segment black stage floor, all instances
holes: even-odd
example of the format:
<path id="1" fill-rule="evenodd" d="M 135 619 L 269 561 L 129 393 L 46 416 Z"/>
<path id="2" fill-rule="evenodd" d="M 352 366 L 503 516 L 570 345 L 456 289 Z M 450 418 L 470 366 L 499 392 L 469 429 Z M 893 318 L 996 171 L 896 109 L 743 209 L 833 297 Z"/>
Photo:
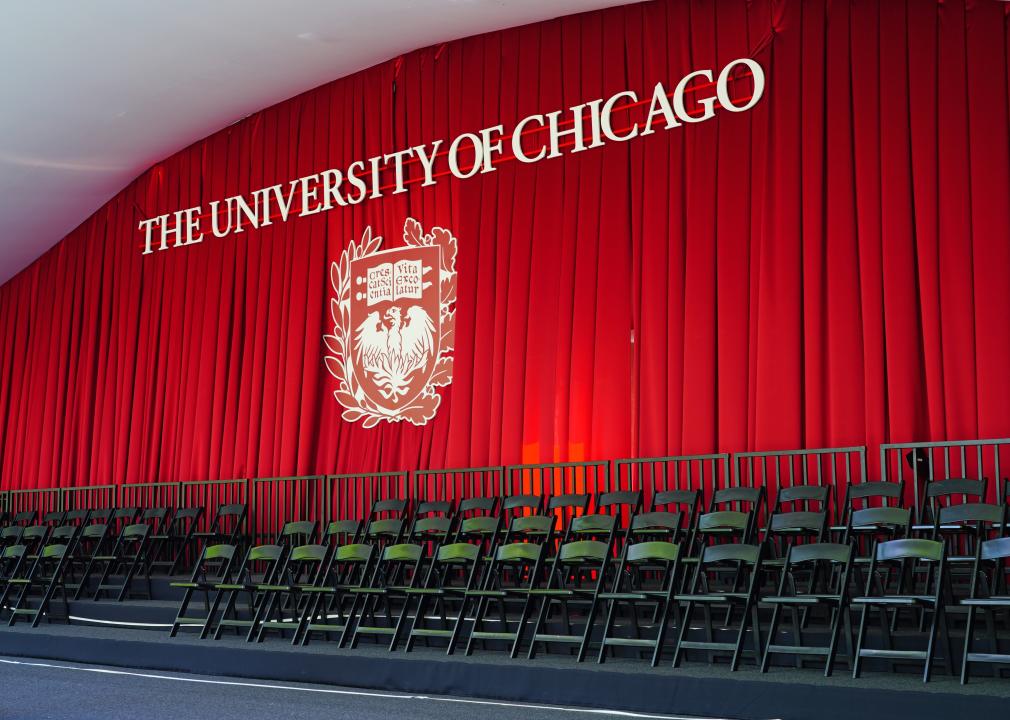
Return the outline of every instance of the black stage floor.
<path id="1" fill-rule="evenodd" d="M 74 624 L 44 624 L 35 630 L 26 625 L 0 629 L 0 651 L 2 655 L 187 673 L 333 685 L 435 695 L 447 695 L 673 715 L 782 720 L 891 720 L 908 717 L 944 720 L 970 712 L 994 713 L 988 717 L 1005 717 L 1010 706 L 1010 680 L 979 676 L 966 686 L 939 671 L 928 685 L 911 673 L 866 672 L 860 680 L 853 680 L 841 661 L 834 677 L 825 679 L 818 670 L 775 667 L 764 676 L 749 664 L 732 674 L 725 665 L 690 661 L 677 670 L 666 665 L 655 669 L 633 659 L 578 664 L 567 654 L 540 655 L 536 660 L 510 660 L 502 651 L 478 650 L 472 657 L 446 656 L 444 650 L 420 647 L 410 654 L 364 645 L 353 651 L 337 649 L 334 643 L 316 641 L 304 648 L 292 648 L 288 640 L 273 637 L 258 645 L 228 634 L 221 641 L 200 640 L 190 632 L 170 639 L 164 624 L 174 618 L 174 600 L 116 602 L 109 601 L 73 603 L 71 610 Z"/>

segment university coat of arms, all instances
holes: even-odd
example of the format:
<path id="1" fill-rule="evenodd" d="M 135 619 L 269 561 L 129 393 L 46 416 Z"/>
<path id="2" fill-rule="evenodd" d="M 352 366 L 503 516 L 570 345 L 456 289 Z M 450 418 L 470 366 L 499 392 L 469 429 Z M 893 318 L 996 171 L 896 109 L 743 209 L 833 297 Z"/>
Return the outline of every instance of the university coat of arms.
<path id="1" fill-rule="evenodd" d="M 325 358 L 326 368 L 340 383 L 334 395 L 345 409 L 341 416 L 349 422 L 362 421 L 363 428 L 373 427 L 382 421 L 423 425 L 433 418 L 442 400 L 435 388 L 451 383 L 454 339 L 456 284 L 455 260 L 458 242 L 447 229 L 435 227 L 426 235 L 418 221 L 408 217 L 404 225 L 404 246 L 381 250 L 382 237 L 373 237 L 369 226 L 359 243 L 352 242 L 331 266 L 330 277 L 335 295 L 330 302 L 334 333 L 323 337 L 329 353 Z"/>

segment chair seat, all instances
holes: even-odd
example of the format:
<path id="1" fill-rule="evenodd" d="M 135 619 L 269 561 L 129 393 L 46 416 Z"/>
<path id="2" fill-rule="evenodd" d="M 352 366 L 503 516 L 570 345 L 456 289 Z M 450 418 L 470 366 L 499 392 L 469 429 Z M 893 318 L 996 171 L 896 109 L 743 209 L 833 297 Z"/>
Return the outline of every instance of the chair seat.
<path id="1" fill-rule="evenodd" d="M 887 596 L 883 597 L 856 597 L 851 600 L 851 604 L 868 605 L 916 606 L 931 606 L 935 604 L 935 599 L 930 596 Z"/>
<path id="2" fill-rule="evenodd" d="M 643 601 L 650 600 L 662 599 L 666 597 L 666 593 L 662 591 L 641 591 L 637 592 L 603 592 L 599 594 L 599 599 L 618 600 L 639 600 Z"/>
<path id="3" fill-rule="evenodd" d="M 993 596 L 986 598 L 967 598 L 960 601 L 960 605 L 982 607 L 1001 607 L 1006 606 L 1010 607 L 1010 596 Z"/>
<path id="4" fill-rule="evenodd" d="M 732 592 L 732 593 L 700 594 L 694 595 L 688 594 L 675 596 L 675 600 L 682 602 L 719 603 L 721 602 L 746 600 L 749 597 L 747 593 Z"/>
<path id="5" fill-rule="evenodd" d="M 406 588 L 405 593 L 413 595 L 442 595 L 451 590 L 450 588 Z"/>
<path id="6" fill-rule="evenodd" d="M 784 596 L 761 598 L 760 602 L 763 604 L 784 605 L 809 605 L 811 606 L 821 604 L 824 600 L 810 596 L 794 596 L 790 597 Z"/>

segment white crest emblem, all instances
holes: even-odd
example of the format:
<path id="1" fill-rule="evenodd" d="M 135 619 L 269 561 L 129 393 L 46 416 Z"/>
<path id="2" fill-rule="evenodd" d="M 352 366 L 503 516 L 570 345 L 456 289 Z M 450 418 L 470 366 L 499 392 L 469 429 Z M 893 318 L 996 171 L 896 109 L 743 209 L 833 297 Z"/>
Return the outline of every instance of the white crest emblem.
<path id="1" fill-rule="evenodd" d="M 345 409 L 341 417 L 350 422 L 361 420 L 364 427 L 373 427 L 383 420 L 390 422 L 407 421 L 421 426 L 433 418 L 442 400 L 434 388 L 451 383 L 454 339 L 456 284 L 455 260 L 458 242 L 447 229 L 436 227 L 426 235 L 417 221 L 409 217 L 404 224 L 404 247 L 381 250 L 382 237 L 372 237 L 371 228 L 366 229 L 359 244 L 353 242 L 343 251 L 340 261 L 331 263 L 330 279 L 335 295 L 330 301 L 334 333 L 323 337 L 330 354 L 325 357 L 326 368 L 340 383 L 334 395 Z"/>

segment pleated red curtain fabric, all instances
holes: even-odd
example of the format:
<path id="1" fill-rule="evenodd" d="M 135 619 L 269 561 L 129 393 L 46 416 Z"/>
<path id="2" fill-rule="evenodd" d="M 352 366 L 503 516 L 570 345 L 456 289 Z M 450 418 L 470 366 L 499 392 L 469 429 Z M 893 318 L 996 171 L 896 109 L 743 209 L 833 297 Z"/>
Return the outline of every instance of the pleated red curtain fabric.
<path id="1" fill-rule="evenodd" d="M 581 15 L 422 49 L 266 109 L 153 167 L 0 291 L 0 469 L 4 488 L 246 477 L 819 446 L 1010 435 L 1010 189 L 1008 8 L 996 1 L 668 0 Z M 536 164 L 504 163 L 493 173 L 438 184 L 164 253 L 141 255 L 138 221 L 398 149 L 565 107 L 630 88 L 647 98 L 654 84 L 751 56 L 768 76 L 764 98 L 752 110 Z M 459 240 L 455 375 L 436 418 L 424 427 L 383 423 L 372 430 L 343 421 L 323 359 L 329 321 L 329 265 L 367 227 L 397 242 L 407 216 L 451 229 Z"/>

